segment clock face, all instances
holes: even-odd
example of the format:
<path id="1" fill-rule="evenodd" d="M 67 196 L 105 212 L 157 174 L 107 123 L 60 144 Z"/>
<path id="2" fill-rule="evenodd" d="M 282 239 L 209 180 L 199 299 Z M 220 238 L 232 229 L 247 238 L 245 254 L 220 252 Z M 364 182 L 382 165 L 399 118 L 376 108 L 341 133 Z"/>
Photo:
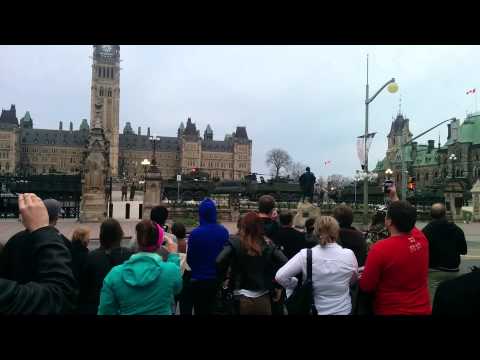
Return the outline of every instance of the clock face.
<path id="1" fill-rule="evenodd" d="M 114 52 L 114 46 L 110 45 L 99 45 L 99 51 L 104 54 L 109 55 L 113 54 Z"/>

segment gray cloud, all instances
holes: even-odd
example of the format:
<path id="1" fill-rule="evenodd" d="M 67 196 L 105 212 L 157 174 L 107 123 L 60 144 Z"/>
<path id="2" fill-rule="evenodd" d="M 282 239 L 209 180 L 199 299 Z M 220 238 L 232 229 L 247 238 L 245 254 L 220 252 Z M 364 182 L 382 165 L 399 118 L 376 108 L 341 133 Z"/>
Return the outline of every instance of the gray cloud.
<path id="1" fill-rule="evenodd" d="M 382 93 L 371 105 L 370 129 L 377 132 L 370 154 L 371 166 L 383 157 L 386 149 L 386 138 L 392 118 L 397 113 L 400 93 L 404 114 L 411 119 L 411 130 L 415 134 L 442 120 L 455 116 L 463 118 L 467 110 L 474 111 L 473 98 L 465 95 L 465 90 L 477 86 L 477 65 L 475 61 L 480 54 L 479 46 L 122 46 L 121 101 L 120 129 L 129 120 L 135 130 L 140 125 L 144 132 L 148 125 L 157 134 L 174 136 L 180 122 L 191 116 L 203 132 L 208 123 L 213 127 L 215 138 L 223 138 L 225 133 L 231 133 L 238 124 L 246 126 L 254 145 L 253 171 L 266 172 L 265 153 L 273 147 L 283 147 L 296 160 L 308 164 L 317 175 L 325 176 L 335 173 L 351 176 L 359 166 L 355 146 L 355 138 L 364 132 L 365 54 L 370 53 L 370 85 L 373 92 L 391 77 L 396 77 L 401 89 L 397 94 Z M 15 102 L 19 116 L 29 109 L 37 127 L 56 128 L 59 121 L 73 122 L 77 128 L 82 118 L 90 118 L 91 46 L 0 46 L 0 106 L 6 108 Z M 434 131 L 423 140 L 438 139 L 439 131 Z M 446 140 L 446 128 L 441 127 L 442 142 Z M 333 161 L 329 166 L 323 166 L 326 160 Z"/>

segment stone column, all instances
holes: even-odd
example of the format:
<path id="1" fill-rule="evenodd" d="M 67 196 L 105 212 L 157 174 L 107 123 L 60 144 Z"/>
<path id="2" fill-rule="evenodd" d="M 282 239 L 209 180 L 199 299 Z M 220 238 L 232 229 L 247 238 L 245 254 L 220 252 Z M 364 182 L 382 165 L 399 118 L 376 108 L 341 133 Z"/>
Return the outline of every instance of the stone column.
<path id="1" fill-rule="evenodd" d="M 150 215 L 151 209 L 161 203 L 163 190 L 162 183 L 162 179 L 161 174 L 159 169 L 156 165 L 152 165 L 146 175 L 145 180 L 145 185 L 143 205 L 143 210 L 142 219 L 150 219 Z"/>
<path id="2" fill-rule="evenodd" d="M 473 221 L 480 221 L 480 180 L 477 180 L 471 190 L 472 196 L 473 216 Z"/>

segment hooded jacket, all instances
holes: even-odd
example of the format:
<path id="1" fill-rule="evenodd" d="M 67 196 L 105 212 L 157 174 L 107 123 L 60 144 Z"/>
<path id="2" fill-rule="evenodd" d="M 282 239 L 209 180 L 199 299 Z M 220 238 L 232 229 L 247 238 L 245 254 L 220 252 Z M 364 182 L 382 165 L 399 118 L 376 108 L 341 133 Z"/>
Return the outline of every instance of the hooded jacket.
<path id="1" fill-rule="evenodd" d="M 229 233 L 225 227 L 217 223 L 217 212 L 215 204 L 212 200 L 207 198 L 200 203 L 199 212 L 200 225 L 191 232 L 188 242 L 187 258 L 187 262 L 191 269 L 191 276 L 192 280 L 216 280 L 216 259 L 224 247 L 228 243 Z"/>
<path id="2" fill-rule="evenodd" d="M 156 253 L 141 252 L 134 255 L 122 265 L 114 267 L 106 277 L 104 281 L 100 296 L 100 304 L 98 310 L 98 315 L 172 315 L 172 305 L 174 301 L 174 296 L 180 293 L 182 286 L 178 254 L 174 253 L 169 254 L 166 262 Z"/>

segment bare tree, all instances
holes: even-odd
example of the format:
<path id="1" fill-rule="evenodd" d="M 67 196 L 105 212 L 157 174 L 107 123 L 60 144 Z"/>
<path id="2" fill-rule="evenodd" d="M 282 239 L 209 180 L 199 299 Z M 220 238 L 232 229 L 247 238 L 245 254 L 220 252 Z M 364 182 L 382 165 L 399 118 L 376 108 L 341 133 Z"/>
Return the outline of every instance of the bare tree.
<path id="1" fill-rule="evenodd" d="M 277 148 L 271 150 L 267 153 L 266 164 L 271 167 L 277 179 L 282 168 L 285 169 L 289 166 L 291 162 L 291 158 L 289 154 L 284 150 Z"/>
<path id="2" fill-rule="evenodd" d="M 303 163 L 299 162 L 294 162 L 292 161 L 287 167 L 287 171 L 289 176 L 295 181 L 298 181 L 300 176 L 302 175 L 306 168 L 306 167 Z"/>
<path id="3" fill-rule="evenodd" d="M 329 187 L 333 187 L 338 189 L 342 189 L 343 188 L 352 182 L 353 181 L 349 178 L 342 175 L 337 174 L 333 174 L 333 175 L 328 176 L 327 180 L 328 184 Z"/>

